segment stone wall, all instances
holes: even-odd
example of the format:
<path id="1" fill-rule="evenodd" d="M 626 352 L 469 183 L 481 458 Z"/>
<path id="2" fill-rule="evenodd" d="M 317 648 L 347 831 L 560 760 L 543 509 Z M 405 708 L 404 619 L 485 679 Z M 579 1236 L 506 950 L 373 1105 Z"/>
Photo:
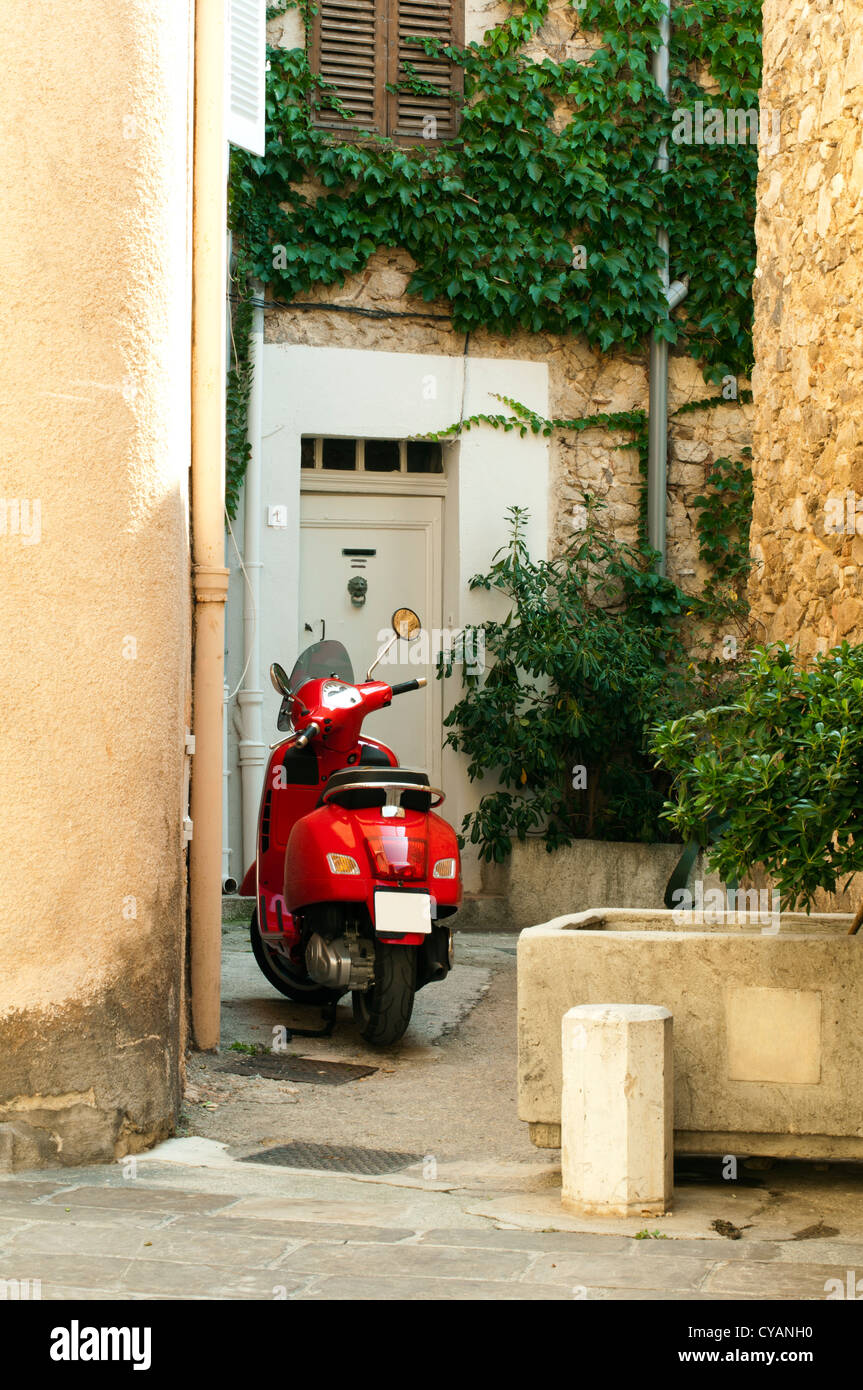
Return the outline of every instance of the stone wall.
<path id="1" fill-rule="evenodd" d="M 763 105 L 780 119 L 779 150 L 771 155 L 762 147 L 757 228 L 759 269 L 756 291 L 756 396 L 752 603 L 769 639 L 796 642 L 803 658 L 845 639 L 863 641 L 863 522 L 855 510 L 863 493 L 863 85 L 863 0 L 765 0 Z"/>

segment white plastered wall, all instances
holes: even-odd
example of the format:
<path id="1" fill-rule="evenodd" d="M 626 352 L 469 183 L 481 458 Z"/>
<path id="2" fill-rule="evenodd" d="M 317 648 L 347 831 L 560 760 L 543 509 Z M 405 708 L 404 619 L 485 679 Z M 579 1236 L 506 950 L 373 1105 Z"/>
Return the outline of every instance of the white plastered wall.
<path id="1" fill-rule="evenodd" d="M 548 413 L 548 371 L 545 364 L 525 361 L 310 347 L 279 343 L 264 347 L 261 610 L 259 614 L 262 670 L 276 659 L 289 669 L 297 655 L 301 437 L 318 435 L 375 438 L 402 438 L 440 430 L 476 413 L 509 413 L 496 396 L 510 396 L 544 415 Z M 466 432 L 446 452 L 447 491 L 444 505 L 443 602 L 444 626 L 453 629 L 503 611 L 501 600 L 484 591 L 470 592 L 470 577 L 487 567 L 494 551 L 507 540 L 506 509 L 515 504 L 530 510 L 528 540 L 533 555 L 547 554 L 549 455 L 547 439 L 480 426 Z M 443 767 L 447 817 L 456 827 L 484 789 L 468 781 L 463 758 L 446 749 Z M 242 673 L 242 578 L 231 546 L 232 573 L 228 621 L 228 680 L 233 691 Z M 240 791 L 232 703 L 230 727 L 231 872 L 242 876 Z M 265 682 L 263 716 L 264 738 L 274 737 L 278 698 Z M 288 532 L 267 527 L 267 507 L 280 504 L 288 508 Z M 456 674 L 445 689 L 445 708 L 450 707 L 462 688 Z M 468 862 L 466 887 L 477 887 L 477 869 Z M 242 549 L 242 512 L 233 530 Z"/>

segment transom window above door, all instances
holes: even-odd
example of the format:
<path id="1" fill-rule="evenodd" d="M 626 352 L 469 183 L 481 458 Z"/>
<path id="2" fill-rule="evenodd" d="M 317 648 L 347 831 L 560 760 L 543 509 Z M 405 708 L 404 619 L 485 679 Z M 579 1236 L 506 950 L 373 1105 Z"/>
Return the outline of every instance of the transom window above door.
<path id="1" fill-rule="evenodd" d="M 312 69 L 332 85 L 342 110 L 327 104 L 327 91 L 314 92 L 313 123 L 336 130 L 385 135 L 406 143 L 442 140 L 454 137 L 458 115 L 454 94 L 461 90 L 462 72 L 446 59 L 426 54 L 420 44 L 407 41 L 412 38 L 433 38 L 456 45 L 462 42 L 464 0 L 318 0 L 311 28 L 310 57 Z M 425 84 L 425 90 L 408 90 L 411 79 Z M 400 83 L 402 90 L 387 90 Z"/>
<path id="2" fill-rule="evenodd" d="M 301 467 L 305 470 L 348 472 L 371 474 L 443 474 L 442 449 L 440 443 L 434 441 L 379 439 L 357 439 L 334 437 L 303 437 L 301 441 Z"/>

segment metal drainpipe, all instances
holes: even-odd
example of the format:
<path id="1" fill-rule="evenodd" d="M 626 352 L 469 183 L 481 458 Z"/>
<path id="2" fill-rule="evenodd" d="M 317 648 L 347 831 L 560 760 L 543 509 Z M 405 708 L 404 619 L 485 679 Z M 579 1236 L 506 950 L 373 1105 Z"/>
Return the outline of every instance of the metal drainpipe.
<path id="1" fill-rule="evenodd" d="M 654 331 L 651 335 L 649 354 L 649 401 L 647 511 L 648 543 L 660 554 L 655 569 L 663 576 L 666 572 L 668 409 L 668 343 Z M 652 76 L 668 101 L 670 94 L 670 66 L 671 0 L 665 0 L 665 12 L 660 22 L 660 47 L 653 53 Z M 658 235 L 657 242 L 662 254 L 660 273 L 670 311 L 683 301 L 688 291 L 689 281 L 687 277 L 669 286 L 669 235 L 663 228 Z M 667 139 L 663 139 L 656 162 L 656 170 L 664 172 L 670 168 Z"/>
<path id="2" fill-rule="evenodd" d="M 260 656 L 262 489 L 262 453 L 264 286 L 256 281 L 252 287 L 254 303 L 249 351 L 251 380 L 248 408 L 248 436 L 250 452 L 244 486 L 244 561 L 247 577 L 244 593 L 244 660 L 246 672 L 238 698 L 241 713 L 242 731 L 238 752 L 241 776 L 243 855 L 243 872 L 255 862 L 258 808 L 267 750 L 263 739 L 262 726 L 263 697 Z"/>
<path id="3" fill-rule="evenodd" d="M 223 689 L 223 724 L 222 747 L 223 769 L 222 832 L 222 893 L 235 893 L 238 886 L 236 878 L 230 872 L 231 850 L 230 846 L 229 781 L 230 776 L 228 750 L 228 716 L 229 688 L 226 680 Z"/>
<path id="4" fill-rule="evenodd" d="M 211 0 L 198 0 L 195 7 L 194 92 L 192 383 L 191 521 L 194 607 L 193 712 L 195 743 L 191 787 L 192 836 L 189 853 L 191 1014 L 194 1043 L 201 1051 L 218 1049 L 220 1021 L 222 798 L 222 730 L 224 679 L 224 622 L 228 580 L 224 549 L 225 405 L 225 232 L 227 217 L 227 148 L 224 118 L 226 7 Z"/>

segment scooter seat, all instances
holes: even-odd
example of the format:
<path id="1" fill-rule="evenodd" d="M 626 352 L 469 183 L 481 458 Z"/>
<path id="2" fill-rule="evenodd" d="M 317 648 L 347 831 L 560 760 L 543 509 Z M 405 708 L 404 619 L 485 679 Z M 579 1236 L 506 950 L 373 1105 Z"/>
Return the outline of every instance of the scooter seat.
<path id="1" fill-rule="evenodd" d="M 328 803 L 335 803 L 348 809 L 363 809 L 379 807 L 385 803 L 387 793 L 385 783 L 408 783 L 412 785 L 401 790 L 399 801 L 402 808 L 424 812 L 429 810 L 431 805 L 431 794 L 418 789 L 430 786 L 427 772 L 418 769 L 399 767 L 364 767 L 359 765 L 335 771 L 329 778 L 318 804 L 324 804 L 324 795 Z M 364 787 L 357 784 L 374 784 Z"/>

